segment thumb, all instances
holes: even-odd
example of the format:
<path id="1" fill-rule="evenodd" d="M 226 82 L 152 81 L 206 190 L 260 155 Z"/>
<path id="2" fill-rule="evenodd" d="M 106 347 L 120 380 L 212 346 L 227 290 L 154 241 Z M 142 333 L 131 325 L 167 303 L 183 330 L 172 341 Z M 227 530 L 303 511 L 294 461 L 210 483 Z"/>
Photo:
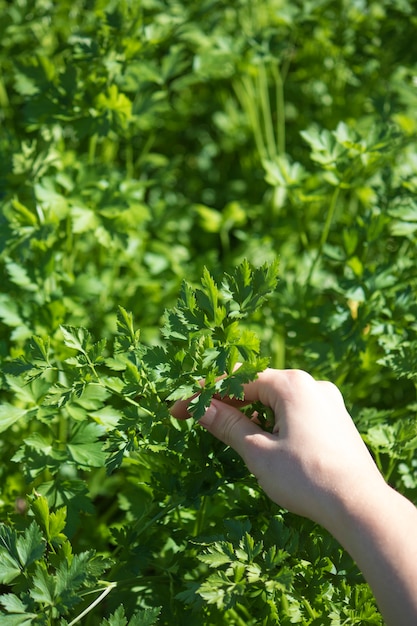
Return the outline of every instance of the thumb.
<path id="1" fill-rule="evenodd" d="M 205 414 L 198 422 L 214 436 L 237 451 L 243 458 L 246 461 L 249 454 L 250 438 L 263 432 L 260 427 L 250 420 L 244 414 L 234 407 L 219 400 L 213 399 Z"/>

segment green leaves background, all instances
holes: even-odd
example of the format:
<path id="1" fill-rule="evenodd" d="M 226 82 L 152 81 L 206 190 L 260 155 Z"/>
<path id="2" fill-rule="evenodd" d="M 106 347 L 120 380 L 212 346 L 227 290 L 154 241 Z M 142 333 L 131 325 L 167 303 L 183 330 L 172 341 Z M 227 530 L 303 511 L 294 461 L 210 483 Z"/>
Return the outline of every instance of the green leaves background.
<path id="1" fill-rule="evenodd" d="M 369 590 L 348 558 L 320 529 L 277 508 L 266 500 L 237 457 L 189 421 L 180 423 L 169 418 L 169 403 L 199 390 L 198 378 L 206 378 L 206 388 L 191 407 L 198 418 L 214 393 L 241 394 L 241 385 L 269 362 L 274 367 L 299 367 L 340 384 L 348 405 L 383 474 L 398 489 L 416 502 L 416 251 L 417 215 L 415 15 L 412 2 L 247 0 L 117 1 L 0 0 L 0 349 L 1 367 L 0 430 L 2 623 L 9 624 L 230 624 L 381 624 Z"/>

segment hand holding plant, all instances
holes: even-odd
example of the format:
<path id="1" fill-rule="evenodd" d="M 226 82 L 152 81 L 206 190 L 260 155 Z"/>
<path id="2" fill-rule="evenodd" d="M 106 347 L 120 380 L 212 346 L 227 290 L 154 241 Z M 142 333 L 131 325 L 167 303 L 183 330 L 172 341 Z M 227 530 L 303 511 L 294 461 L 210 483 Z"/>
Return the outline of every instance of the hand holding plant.
<path id="1" fill-rule="evenodd" d="M 244 386 L 244 403 L 260 402 L 274 411 L 275 424 L 271 433 L 263 431 L 254 419 L 249 419 L 231 403 L 214 399 L 199 424 L 239 453 L 264 490 L 273 501 L 289 510 L 319 523 L 330 531 L 351 554 L 363 571 L 373 590 L 388 624 L 410 624 L 417 616 L 417 584 L 416 572 L 417 540 L 410 540 L 417 525 L 417 509 L 407 500 L 388 486 L 376 466 L 347 411 L 341 394 L 336 386 L 326 381 L 315 381 L 308 373 L 298 370 L 279 370 L 267 369 L 254 381 Z M 179 403 L 172 408 L 173 416 L 185 418 L 184 403 Z"/>

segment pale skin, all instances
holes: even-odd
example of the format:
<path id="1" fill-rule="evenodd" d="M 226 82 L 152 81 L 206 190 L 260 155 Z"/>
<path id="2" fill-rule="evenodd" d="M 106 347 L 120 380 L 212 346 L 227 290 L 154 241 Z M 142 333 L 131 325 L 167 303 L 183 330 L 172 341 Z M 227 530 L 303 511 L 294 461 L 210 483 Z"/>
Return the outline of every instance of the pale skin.
<path id="1" fill-rule="evenodd" d="M 315 380 L 305 371 L 267 369 L 254 381 L 244 386 L 245 403 L 260 402 L 274 411 L 275 425 L 272 433 L 264 432 L 254 419 L 249 419 L 231 401 L 214 399 L 200 422 L 210 433 L 237 451 L 268 496 L 279 505 L 295 513 L 309 518 L 326 528 L 350 554 L 362 571 L 372 590 L 387 626 L 412 626 L 417 624 L 417 508 L 385 482 L 360 436 L 346 408 L 340 391 L 332 383 Z M 172 408 L 172 414 L 179 419 L 189 417 L 187 409 L 188 401 L 179 401 Z"/>

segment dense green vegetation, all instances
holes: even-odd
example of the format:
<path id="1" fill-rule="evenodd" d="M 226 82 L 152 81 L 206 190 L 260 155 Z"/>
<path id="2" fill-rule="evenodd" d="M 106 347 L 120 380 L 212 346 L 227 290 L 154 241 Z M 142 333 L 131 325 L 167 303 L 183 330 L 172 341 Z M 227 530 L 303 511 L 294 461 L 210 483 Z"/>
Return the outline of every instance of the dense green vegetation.
<path id="1" fill-rule="evenodd" d="M 202 376 L 208 385 L 193 407 L 198 418 L 214 392 L 240 394 L 242 384 L 265 366 L 300 367 L 341 386 L 348 407 L 385 477 L 396 488 L 417 503 L 417 199 L 417 78 L 415 6 L 407 0 L 173 0 L 0 0 L 0 359 L 0 508 L 0 617 L 2 625 L 213 626 L 383 624 L 371 593 L 352 561 L 322 529 L 271 504 L 236 455 L 191 421 L 178 422 L 169 416 L 169 403 L 196 390 Z M 237 375 L 231 372 L 237 361 L 245 363 Z"/>

